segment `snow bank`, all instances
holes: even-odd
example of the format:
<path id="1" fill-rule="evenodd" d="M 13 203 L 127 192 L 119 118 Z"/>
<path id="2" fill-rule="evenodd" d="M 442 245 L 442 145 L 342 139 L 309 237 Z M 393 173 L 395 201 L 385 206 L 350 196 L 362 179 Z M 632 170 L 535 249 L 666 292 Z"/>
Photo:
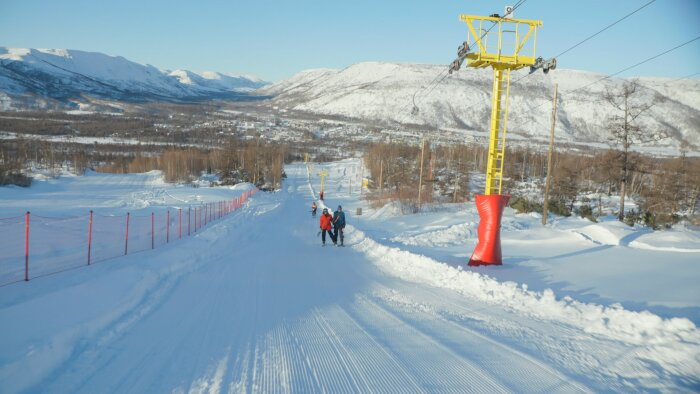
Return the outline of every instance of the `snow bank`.
<path id="1" fill-rule="evenodd" d="M 496 304 L 516 312 L 541 319 L 559 322 L 576 327 L 587 333 L 593 334 L 639 346 L 640 354 L 663 364 L 663 368 L 675 371 L 681 375 L 696 376 L 700 373 L 700 332 L 693 322 L 685 318 L 664 319 L 647 311 L 639 312 L 628 311 L 616 304 L 609 307 L 576 301 L 569 297 L 558 299 L 550 288 L 541 292 L 529 291 L 526 285 L 520 286 L 513 282 L 499 282 L 485 275 L 440 263 L 430 258 L 380 244 L 352 226 L 348 226 L 347 239 L 354 248 L 362 252 L 382 270 L 401 279 L 453 290 L 463 295 L 491 304 Z"/>
<path id="2" fill-rule="evenodd" d="M 436 247 L 441 247 L 465 244 L 468 239 L 474 239 L 476 223 L 468 223 L 453 225 L 446 228 L 415 235 L 402 235 L 391 238 L 391 241 L 401 243 L 406 245 Z"/>

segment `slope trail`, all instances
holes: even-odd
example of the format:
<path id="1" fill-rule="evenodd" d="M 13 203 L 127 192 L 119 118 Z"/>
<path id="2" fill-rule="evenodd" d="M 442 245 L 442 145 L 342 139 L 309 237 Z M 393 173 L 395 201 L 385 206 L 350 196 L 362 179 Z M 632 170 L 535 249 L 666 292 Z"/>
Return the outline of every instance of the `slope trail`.
<path id="1" fill-rule="evenodd" d="M 248 208 L 206 230 L 222 233 L 200 252 L 200 260 L 185 274 L 160 280 L 161 291 L 153 292 L 107 328 L 88 333 L 59 366 L 29 388 L 49 392 L 161 392 L 459 392 L 567 392 L 590 391 L 580 379 L 561 373 L 549 361 L 539 360 L 506 343 L 499 343 L 462 322 L 473 310 L 475 321 L 483 318 L 483 307 L 449 298 L 450 302 L 460 302 L 460 320 L 435 312 L 429 305 L 444 304 L 446 291 L 407 283 L 380 272 L 364 254 L 351 248 L 320 247 L 317 218 L 311 218 L 309 210 L 311 199 L 304 166 L 289 167 L 287 186 L 271 196 L 259 193 Z"/>

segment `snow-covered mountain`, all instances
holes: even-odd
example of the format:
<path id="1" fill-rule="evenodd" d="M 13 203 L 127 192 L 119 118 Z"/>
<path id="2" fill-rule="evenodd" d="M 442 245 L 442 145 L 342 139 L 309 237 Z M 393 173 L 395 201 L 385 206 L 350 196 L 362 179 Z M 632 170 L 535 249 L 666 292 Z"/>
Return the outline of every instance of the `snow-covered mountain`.
<path id="1" fill-rule="evenodd" d="M 464 69 L 448 77 L 431 89 L 431 82 L 445 70 L 445 66 L 368 62 L 354 65 L 342 70 L 321 69 L 304 71 L 286 80 L 264 87 L 256 92 L 274 96 L 275 104 L 285 108 L 321 115 L 340 116 L 388 124 L 395 123 L 415 124 L 433 128 L 454 128 L 482 132 L 488 129 L 491 104 L 492 71 L 488 69 Z M 559 84 L 557 139 L 579 142 L 605 142 L 607 138 L 606 121 L 616 110 L 601 97 L 606 90 L 619 88 L 627 79 L 606 79 L 597 83 L 604 75 L 582 71 L 559 69 L 546 75 L 540 72 L 527 76 L 526 69 L 513 72 L 510 90 L 509 131 L 525 138 L 548 138 L 550 125 L 551 101 L 554 82 Z M 675 80 L 668 78 L 642 78 L 638 81 L 644 86 L 639 94 L 642 101 L 656 103 L 641 121 L 651 134 L 662 130 L 671 136 L 657 143 L 677 147 L 684 141 L 700 147 L 700 80 Z M 419 113 L 411 114 L 414 94 Z"/>
<path id="2" fill-rule="evenodd" d="M 85 101 L 88 97 L 115 100 L 140 101 L 158 100 L 171 101 L 186 101 L 219 98 L 237 98 L 265 85 L 264 81 L 254 78 L 210 72 L 198 74 L 187 70 L 165 71 L 150 65 L 142 65 L 118 56 L 109 56 L 101 53 L 59 49 L 36 49 L 0 47 L 0 106 L 10 107 L 17 102 L 30 106 L 53 100 L 64 103 Z"/>

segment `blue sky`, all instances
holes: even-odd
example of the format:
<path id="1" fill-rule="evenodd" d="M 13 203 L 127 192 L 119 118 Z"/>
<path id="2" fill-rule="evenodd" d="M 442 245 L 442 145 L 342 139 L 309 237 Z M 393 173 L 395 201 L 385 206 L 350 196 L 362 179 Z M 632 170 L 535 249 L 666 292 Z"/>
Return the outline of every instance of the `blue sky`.
<path id="1" fill-rule="evenodd" d="M 183 68 L 198 71 L 206 70 L 250 74 L 275 82 L 308 68 L 342 68 L 361 61 L 385 61 L 418 63 L 449 64 L 455 56 L 457 46 L 466 38 L 466 25 L 458 20 L 459 13 L 483 15 L 502 12 L 505 5 L 517 2 L 423 0 L 389 1 L 373 0 L 333 1 L 307 0 L 285 1 L 260 0 L 237 1 L 121 0 L 117 1 L 79 0 L 0 0 L 0 46 L 79 49 L 123 56 L 136 62 L 169 69 Z M 608 74 L 613 73 L 700 35 L 700 0 L 658 0 L 641 11 L 558 59 L 558 67 L 586 70 Z M 545 57 L 557 54 L 649 1 L 625 0 L 527 0 L 516 12 L 516 18 L 541 19 L 544 23 L 538 34 L 538 54 Z M 676 51 L 623 74 L 621 76 L 660 76 L 681 77 L 700 72 L 700 39 Z"/>

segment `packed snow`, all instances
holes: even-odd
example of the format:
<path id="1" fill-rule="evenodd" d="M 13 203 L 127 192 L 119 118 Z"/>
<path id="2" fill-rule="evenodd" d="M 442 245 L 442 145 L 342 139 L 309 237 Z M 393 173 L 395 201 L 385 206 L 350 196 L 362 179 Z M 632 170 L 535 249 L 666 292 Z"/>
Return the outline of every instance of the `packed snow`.
<path id="1" fill-rule="evenodd" d="M 609 218 L 596 224 L 580 218 L 561 218 L 541 227 L 537 215 L 518 215 L 506 208 L 502 233 L 504 266 L 471 268 L 465 265 L 476 242 L 477 215 L 472 203 L 425 207 L 419 214 L 405 215 L 393 204 L 376 209 L 367 205 L 358 187 L 348 190 L 349 183 L 360 185 L 361 161 L 353 159 L 307 167 L 303 162 L 286 166 L 287 179 L 279 192 L 256 194 L 245 207 L 178 242 L 82 268 L 0 287 L 0 392 L 26 391 L 59 392 L 133 391 L 144 392 L 359 392 L 382 391 L 405 392 L 631 392 L 644 391 L 697 392 L 700 388 L 700 293 L 700 231 L 688 225 L 657 232 L 627 227 Z M 182 202 L 235 197 L 242 190 L 217 187 L 186 188 L 165 184 L 159 172 L 145 174 L 115 175 L 94 174 L 39 181 L 29 189 L 0 188 L 0 216 L 20 214 L 27 210 L 48 216 L 77 214 L 91 208 L 122 212 L 128 209 L 161 209 L 177 202 L 152 191 L 163 190 Z M 348 223 L 345 248 L 320 245 L 317 217 L 310 217 L 311 201 L 332 209 L 342 204 Z M 320 168 L 326 170 L 325 201 L 318 201 Z"/>

